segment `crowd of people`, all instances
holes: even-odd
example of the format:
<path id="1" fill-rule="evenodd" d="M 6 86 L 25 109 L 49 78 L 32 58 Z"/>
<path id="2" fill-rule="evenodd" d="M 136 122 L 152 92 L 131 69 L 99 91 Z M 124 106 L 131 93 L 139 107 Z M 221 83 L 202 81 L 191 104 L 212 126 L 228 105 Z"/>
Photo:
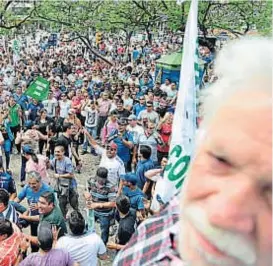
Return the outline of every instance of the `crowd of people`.
<path id="1" fill-rule="evenodd" d="M 21 46 L 20 57 L 14 58 L 11 51 L 2 51 L 0 58 L 0 146 L 0 265 L 97 265 L 97 258 L 106 259 L 107 249 L 118 251 L 124 247 L 140 224 L 151 215 L 158 213 L 165 202 L 161 196 L 163 172 L 166 165 L 170 145 L 173 117 L 177 96 L 178 85 L 169 78 L 162 81 L 155 76 L 155 60 L 163 54 L 181 47 L 181 42 L 176 38 L 171 38 L 170 43 L 163 42 L 150 44 L 146 41 L 134 42 L 128 52 L 120 41 L 110 39 L 101 41 L 98 45 L 98 52 L 113 64 L 111 65 L 87 52 L 78 42 L 69 43 L 61 42 L 55 47 L 48 46 L 43 43 Z M 89 177 L 84 195 L 79 195 L 75 173 L 82 174 L 82 156 L 100 156 L 100 163 L 95 175 Z M 39 76 L 50 81 L 50 89 L 47 98 L 41 101 L 27 96 L 25 92 L 29 86 Z M 21 170 L 18 180 L 14 176 L 14 170 L 10 166 L 11 156 L 21 156 Z M 79 206 L 79 197 L 84 197 L 86 206 Z M 95 233 L 95 222 L 99 222 L 100 234 Z M 116 236 L 114 242 L 109 240 L 109 234 Z"/>
<path id="2" fill-rule="evenodd" d="M 61 43 L 56 47 L 47 47 L 41 44 L 21 48 L 20 59 L 13 61 L 9 53 L 2 52 L 0 59 L 0 146 L 0 266 L 17 265 L 96 265 L 98 261 L 107 259 L 107 250 L 114 250 L 117 254 L 114 265 L 181 265 L 246 265 L 269 266 L 271 261 L 272 236 L 271 189 L 271 121 L 269 113 L 272 107 L 268 96 L 272 73 L 267 72 L 272 61 L 270 50 L 273 43 L 265 40 L 239 42 L 224 49 L 214 70 L 219 79 L 212 78 L 215 83 L 207 89 L 211 91 L 204 99 L 204 116 L 199 130 L 200 136 L 190 170 L 184 185 L 181 200 L 177 194 L 169 204 L 162 195 L 164 170 L 167 164 L 172 132 L 172 123 L 176 105 L 178 85 L 168 78 L 161 82 L 155 75 L 155 59 L 168 51 L 168 44 L 153 44 L 143 41 L 132 44 L 129 56 L 122 43 L 105 40 L 98 45 L 98 51 L 110 61 L 112 65 L 84 52 L 79 43 Z M 79 196 L 77 175 L 85 175 L 82 165 L 82 157 L 98 157 L 99 165 L 94 176 L 88 177 L 84 194 Z M 39 75 L 51 82 L 47 99 L 39 101 L 24 94 L 27 88 Z M 20 183 L 14 176 L 14 170 L 10 168 L 11 155 L 21 157 Z M 200 56 L 211 58 L 209 50 L 201 46 Z M 80 206 L 79 197 L 84 197 L 85 206 Z"/>

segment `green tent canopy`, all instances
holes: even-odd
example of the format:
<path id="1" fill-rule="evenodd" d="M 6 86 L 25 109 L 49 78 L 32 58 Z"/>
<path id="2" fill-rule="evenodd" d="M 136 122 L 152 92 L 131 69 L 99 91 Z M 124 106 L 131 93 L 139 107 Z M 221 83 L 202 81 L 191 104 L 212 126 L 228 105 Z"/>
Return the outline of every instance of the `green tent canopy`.
<path id="1" fill-rule="evenodd" d="M 179 84 L 180 73 L 181 67 L 182 55 L 182 51 L 181 51 L 163 56 L 157 60 L 156 61 L 156 80 L 161 82 L 162 83 L 164 82 L 166 78 L 168 78 L 172 80 L 170 81 L 177 83 L 175 84 Z"/>
<path id="2" fill-rule="evenodd" d="M 173 70 L 180 70 L 182 57 L 182 51 L 178 52 L 177 52 L 163 56 L 160 59 L 156 60 L 156 66 L 159 68 L 164 67 L 162 68 Z"/>

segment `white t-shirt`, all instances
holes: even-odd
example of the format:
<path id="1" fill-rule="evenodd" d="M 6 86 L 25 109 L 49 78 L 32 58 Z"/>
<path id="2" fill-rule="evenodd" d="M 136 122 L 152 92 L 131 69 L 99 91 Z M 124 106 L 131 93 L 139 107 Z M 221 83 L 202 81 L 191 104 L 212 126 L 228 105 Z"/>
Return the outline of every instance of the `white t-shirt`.
<path id="1" fill-rule="evenodd" d="M 97 125 L 98 111 L 95 109 L 93 109 L 89 107 L 85 107 L 84 112 L 85 110 L 85 118 L 86 116 L 85 122 L 85 126 L 88 127 L 95 127 Z"/>
<path id="2" fill-rule="evenodd" d="M 65 102 L 63 101 L 59 101 L 60 111 L 60 117 L 65 118 L 68 116 L 68 112 L 70 108 L 71 104 L 71 100 L 70 102 L 69 100 Z"/>
<path id="3" fill-rule="evenodd" d="M 144 128 L 142 126 L 136 125 L 135 127 L 131 127 L 129 124 L 126 129 L 133 134 L 133 139 L 134 143 L 136 143 L 140 134 L 144 134 Z"/>
<path id="4" fill-rule="evenodd" d="M 126 98 L 123 98 L 124 104 L 124 108 L 126 108 L 128 106 L 132 107 L 133 105 L 133 99 L 129 98 L 125 99 Z"/>
<path id="5" fill-rule="evenodd" d="M 165 83 L 161 85 L 160 89 L 164 92 L 166 92 L 171 89 L 171 84 L 167 85 Z"/>
<path id="6" fill-rule="evenodd" d="M 105 167 L 108 171 L 108 178 L 107 178 L 110 184 L 114 186 L 118 186 L 119 180 L 121 175 L 125 174 L 125 169 L 123 161 L 117 156 L 116 156 L 113 158 L 108 158 L 106 154 L 106 150 L 98 146 L 95 149 L 98 154 L 101 155 L 101 159 L 99 167 Z"/>
<path id="7" fill-rule="evenodd" d="M 53 99 L 49 99 L 45 100 L 42 102 L 44 106 L 44 107 L 47 111 L 47 115 L 52 118 L 56 116 L 56 108 L 58 105 L 58 103 L 56 99 L 54 97 Z"/>
<path id="8" fill-rule="evenodd" d="M 163 176 L 162 176 L 159 174 L 156 175 L 150 178 L 152 181 L 156 182 L 155 187 L 154 196 L 151 203 L 150 209 L 153 211 L 159 211 L 160 209 L 160 203 L 158 201 L 156 196 L 159 195 L 164 203 L 164 199 L 163 195 L 165 190 L 165 184 Z"/>
<path id="9" fill-rule="evenodd" d="M 56 248 L 60 248 L 64 249 L 68 251 L 70 255 L 74 260 L 76 262 L 83 266 L 97 265 L 98 260 L 96 256 L 106 254 L 106 248 L 103 242 L 99 236 L 96 233 L 92 232 L 79 236 L 75 236 L 67 235 L 62 237 L 57 241 Z"/>

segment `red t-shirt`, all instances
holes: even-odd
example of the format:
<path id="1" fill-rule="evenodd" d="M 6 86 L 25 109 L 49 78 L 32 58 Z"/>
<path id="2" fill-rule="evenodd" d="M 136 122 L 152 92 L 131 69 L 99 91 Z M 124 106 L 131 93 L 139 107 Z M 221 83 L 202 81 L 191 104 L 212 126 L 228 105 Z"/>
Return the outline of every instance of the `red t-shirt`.
<path id="1" fill-rule="evenodd" d="M 165 145 L 161 147 L 161 146 L 158 145 L 157 150 L 161 152 L 169 152 L 169 149 L 170 147 L 168 143 L 169 143 L 169 140 L 171 135 L 172 129 L 172 125 L 170 124 L 164 123 L 166 124 L 163 124 L 160 131 L 159 132 L 160 135 Z"/>

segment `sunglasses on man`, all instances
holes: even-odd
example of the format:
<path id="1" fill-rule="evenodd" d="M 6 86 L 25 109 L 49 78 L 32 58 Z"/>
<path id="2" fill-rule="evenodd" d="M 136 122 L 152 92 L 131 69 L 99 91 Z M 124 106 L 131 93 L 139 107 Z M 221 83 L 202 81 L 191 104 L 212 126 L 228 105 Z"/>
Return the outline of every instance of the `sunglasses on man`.
<path id="1" fill-rule="evenodd" d="M 109 151 L 114 152 L 112 151 L 116 151 L 116 149 L 115 148 L 111 148 L 111 146 L 106 146 L 106 150 Z"/>

